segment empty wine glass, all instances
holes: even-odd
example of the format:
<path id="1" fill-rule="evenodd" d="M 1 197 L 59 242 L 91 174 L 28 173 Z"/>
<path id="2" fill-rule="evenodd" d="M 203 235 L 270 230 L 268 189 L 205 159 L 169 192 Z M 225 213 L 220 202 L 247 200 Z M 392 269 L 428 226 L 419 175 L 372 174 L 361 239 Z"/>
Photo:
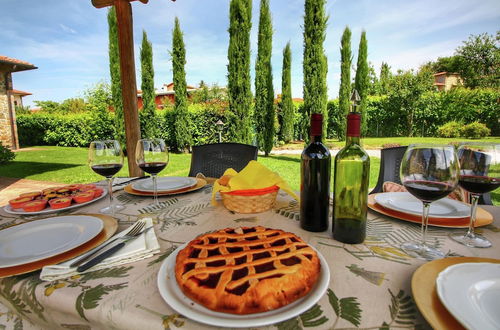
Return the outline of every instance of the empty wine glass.
<path id="1" fill-rule="evenodd" d="M 449 235 L 453 240 L 470 247 L 477 247 L 486 248 L 492 246 L 491 242 L 482 236 L 475 233 L 474 228 L 476 217 L 476 212 L 478 201 L 481 195 L 500 187 L 500 144 L 488 143 L 473 143 L 464 143 L 460 145 L 457 152 L 458 154 L 460 166 L 459 185 L 471 194 L 471 206 L 470 221 L 468 231 L 464 234 L 456 233 Z"/>
<path id="2" fill-rule="evenodd" d="M 153 186 L 154 197 L 153 206 L 159 206 L 157 188 L 157 174 L 165 168 L 168 163 L 169 159 L 168 149 L 163 139 L 155 138 L 150 139 L 141 139 L 137 142 L 136 153 L 136 162 L 141 169 L 151 175 Z"/>
<path id="3" fill-rule="evenodd" d="M 426 238 L 429 209 L 432 202 L 440 199 L 446 196 L 456 188 L 458 181 L 458 174 L 459 168 L 455 148 L 449 145 L 423 144 L 415 144 L 409 146 L 403 156 L 400 175 L 401 181 L 407 190 L 414 196 L 422 201 L 423 205 L 423 209 L 421 231 L 421 242 L 407 242 L 402 244 L 401 247 L 409 255 L 427 260 L 431 260 L 443 258 L 445 254 L 439 250 L 426 244 Z"/>
<path id="4" fill-rule="evenodd" d="M 114 216 L 115 212 L 124 209 L 123 205 L 113 203 L 112 184 L 114 175 L 119 172 L 123 165 L 124 158 L 121 147 L 118 141 L 114 140 L 105 140 L 101 141 L 92 141 L 89 148 L 88 161 L 91 169 L 98 174 L 105 177 L 108 183 L 109 204 L 110 205 L 100 210 L 103 213 L 108 213 Z"/>

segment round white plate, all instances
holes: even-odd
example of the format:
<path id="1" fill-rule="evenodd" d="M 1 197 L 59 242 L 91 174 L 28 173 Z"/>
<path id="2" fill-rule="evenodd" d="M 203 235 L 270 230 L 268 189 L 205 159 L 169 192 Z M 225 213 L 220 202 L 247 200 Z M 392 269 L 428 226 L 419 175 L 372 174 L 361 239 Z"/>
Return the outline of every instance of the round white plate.
<path id="1" fill-rule="evenodd" d="M 321 298 L 328 288 L 330 277 L 329 267 L 322 255 L 316 249 L 321 265 L 321 272 L 315 287 L 305 296 L 290 304 L 275 310 L 267 312 L 244 315 L 240 315 L 213 311 L 201 305 L 184 295 L 177 283 L 175 275 L 175 267 L 176 257 L 179 251 L 183 249 L 187 243 L 179 247 L 164 260 L 159 271 L 158 278 L 158 287 L 161 295 L 165 302 L 179 313 L 195 321 L 213 326 L 238 328 L 247 327 L 258 327 L 268 325 L 287 320 L 300 314 L 306 311 L 310 308 Z"/>
<path id="2" fill-rule="evenodd" d="M 375 195 L 375 202 L 384 207 L 393 210 L 409 214 L 422 215 L 423 207 L 422 201 L 407 192 L 388 192 L 386 193 L 380 193 Z M 433 202 L 430 204 L 429 217 L 450 218 L 462 218 L 470 216 L 470 206 L 455 200 L 448 198 L 443 198 Z"/>
<path id="3" fill-rule="evenodd" d="M 158 177 L 157 180 L 157 190 L 160 192 L 165 192 L 191 187 L 197 184 L 197 179 L 190 177 Z M 137 181 L 132 184 L 132 189 L 143 192 L 154 192 L 152 180 L 153 179 L 149 178 L 148 179 Z"/>
<path id="4" fill-rule="evenodd" d="M 436 282 L 438 295 L 442 303 L 455 318 L 465 327 L 469 329 L 500 329 L 500 264 L 488 263 L 461 263 L 447 268 L 438 275 Z"/>
<path id="5" fill-rule="evenodd" d="M 76 203 L 64 208 L 56 209 L 52 209 L 47 203 L 47 207 L 43 210 L 34 212 L 26 212 L 22 210 L 24 209 L 14 209 L 8 204 L 4 207 L 4 211 L 10 214 L 25 215 L 33 215 L 48 214 L 65 211 L 68 210 L 78 208 L 92 203 L 103 198 L 107 195 L 107 190 L 103 190 L 103 193 L 98 197 L 93 199 L 93 200 L 83 203 L 76 204 L 78 203 Z"/>
<path id="6" fill-rule="evenodd" d="M 61 216 L 40 220 L 25 223 L 4 229 L 0 231 L 0 267 L 9 267 L 21 265 L 51 257 L 65 252 L 77 247 L 89 241 L 99 234 L 103 228 L 103 221 L 97 217 L 81 215 L 71 215 L 67 216 Z"/>

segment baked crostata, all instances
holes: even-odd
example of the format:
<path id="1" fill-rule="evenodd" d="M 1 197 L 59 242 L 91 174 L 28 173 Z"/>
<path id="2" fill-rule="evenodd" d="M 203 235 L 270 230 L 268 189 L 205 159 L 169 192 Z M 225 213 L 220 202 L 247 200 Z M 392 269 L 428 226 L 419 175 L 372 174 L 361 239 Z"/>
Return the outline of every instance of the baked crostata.
<path id="1" fill-rule="evenodd" d="M 315 251 L 295 234 L 258 226 L 256 227 L 229 228 L 202 235 L 193 240 L 177 255 L 175 271 L 177 283 L 185 294 L 195 301 L 214 311 L 238 314 L 248 314 L 268 311 L 287 305 L 305 295 L 314 287 L 320 272 L 320 262 Z"/>

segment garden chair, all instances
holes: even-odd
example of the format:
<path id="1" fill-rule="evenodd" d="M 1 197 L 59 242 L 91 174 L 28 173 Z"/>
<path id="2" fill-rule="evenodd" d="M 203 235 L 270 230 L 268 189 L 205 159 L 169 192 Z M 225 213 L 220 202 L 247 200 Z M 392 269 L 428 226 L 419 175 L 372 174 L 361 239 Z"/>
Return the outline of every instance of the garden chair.
<path id="1" fill-rule="evenodd" d="M 250 145 L 235 143 L 217 143 L 213 144 L 209 144 L 196 146 L 192 146 L 192 155 L 189 176 L 194 177 L 201 173 L 204 176 L 210 178 L 218 178 L 222 176 L 226 169 L 231 168 L 239 172 L 252 160 L 257 160 L 257 147 Z"/>
<path id="2" fill-rule="evenodd" d="M 383 192 L 383 186 L 384 182 L 390 181 L 401 185 L 400 176 L 400 168 L 402 159 L 407 147 L 408 146 L 401 146 L 397 147 L 385 148 L 381 150 L 381 157 L 379 173 L 377 184 L 370 194 L 376 193 Z M 491 197 L 490 192 L 482 195 L 479 199 L 478 204 L 488 205 L 492 205 Z"/>

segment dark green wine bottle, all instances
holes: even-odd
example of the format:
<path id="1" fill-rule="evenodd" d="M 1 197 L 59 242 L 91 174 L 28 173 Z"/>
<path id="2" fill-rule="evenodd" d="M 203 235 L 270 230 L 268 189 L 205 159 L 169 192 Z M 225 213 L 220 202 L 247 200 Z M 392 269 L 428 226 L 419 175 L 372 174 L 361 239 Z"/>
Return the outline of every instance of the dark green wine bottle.
<path id="1" fill-rule="evenodd" d="M 363 242 L 366 236 L 367 212 L 367 204 L 370 160 L 368 155 L 360 145 L 360 132 L 361 114 L 353 111 L 348 114 L 347 119 L 347 125 L 346 144 L 344 148 L 338 152 L 335 158 L 334 167 L 334 188 L 333 223 L 333 235 L 334 239 L 344 243 L 355 244 Z M 359 98 L 354 91 L 352 99 L 358 102 Z M 357 105 L 354 104 L 354 111 Z"/>
<path id="2" fill-rule="evenodd" d="M 321 114 L 311 114 L 311 142 L 303 151 L 301 157 L 301 174 L 300 197 L 300 224 L 303 229 L 314 232 L 327 231 L 329 218 L 329 200 L 331 167 L 331 156 L 329 150 L 322 142 L 322 122 L 323 118 Z"/>

